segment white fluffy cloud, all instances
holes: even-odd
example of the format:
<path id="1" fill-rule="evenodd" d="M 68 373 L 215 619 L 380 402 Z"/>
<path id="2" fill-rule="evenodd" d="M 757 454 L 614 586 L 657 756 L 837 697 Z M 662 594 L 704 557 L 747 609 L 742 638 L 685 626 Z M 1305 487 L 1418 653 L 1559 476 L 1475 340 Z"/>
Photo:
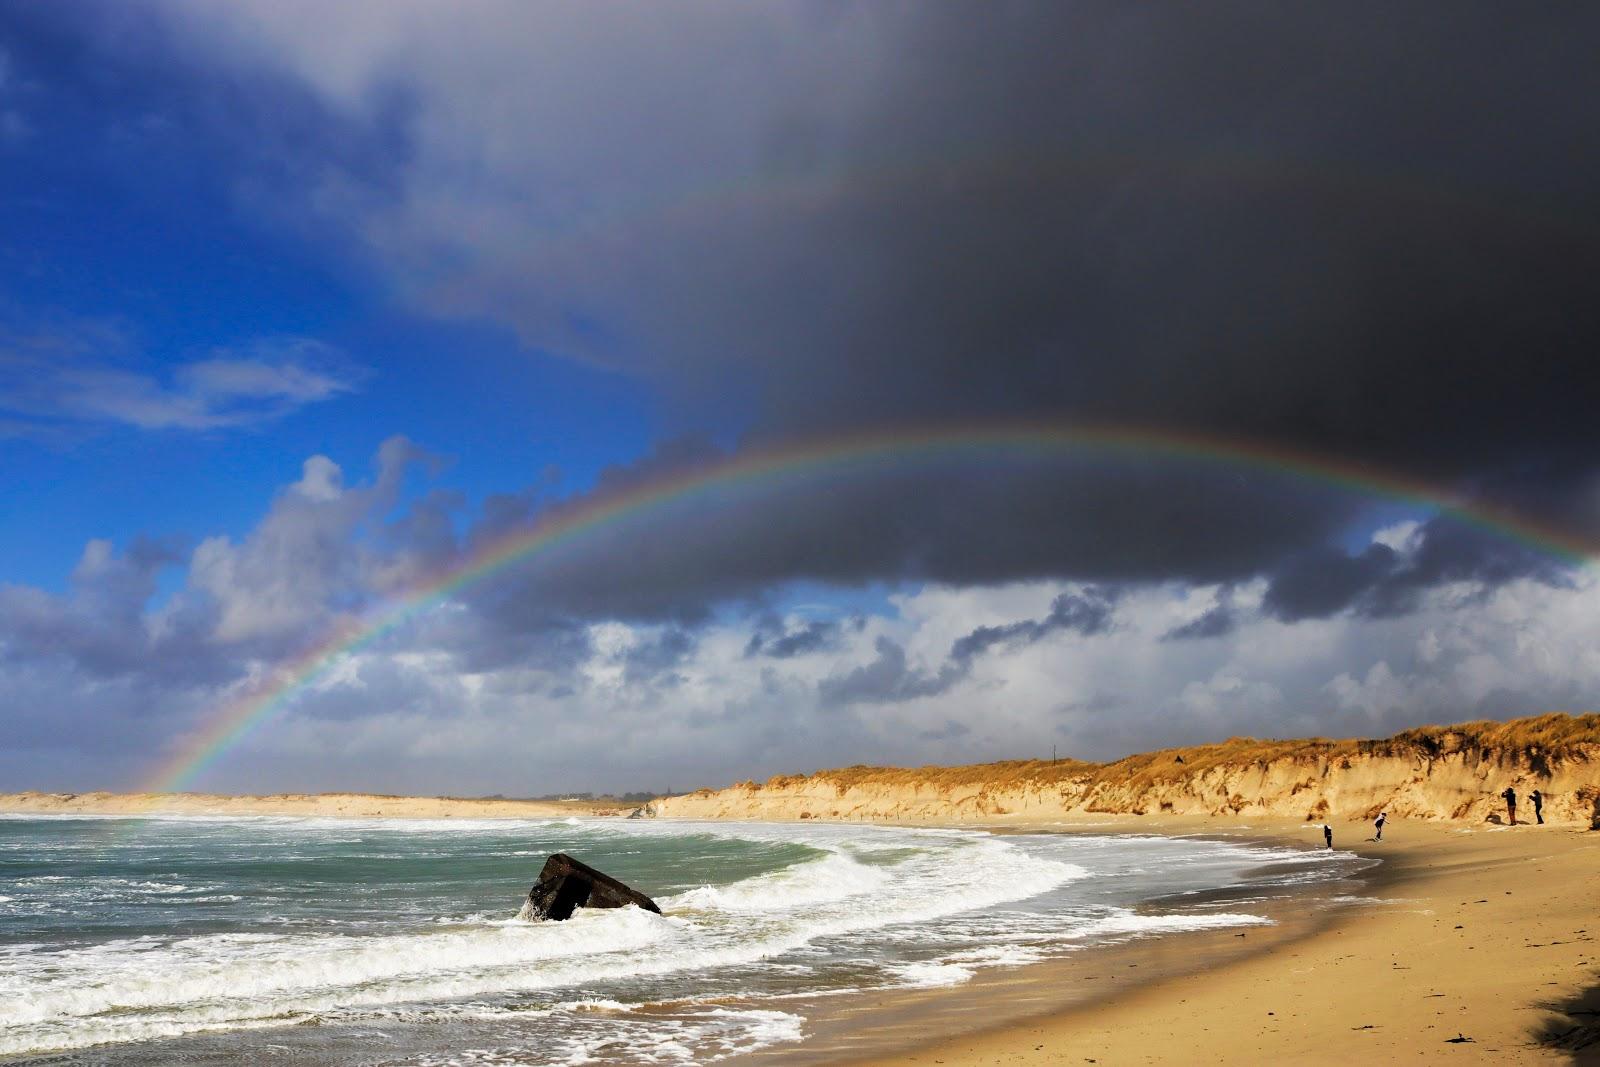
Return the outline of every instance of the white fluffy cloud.
<path id="1" fill-rule="evenodd" d="M 226 643 L 296 632 L 314 635 L 329 627 L 341 605 L 360 604 L 379 589 L 373 578 L 386 567 L 357 537 L 396 503 L 407 465 L 421 454 L 403 438 L 392 438 L 379 449 L 377 474 L 370 484 L 347 489 L 339 466 L 323 455 L 306 459 L 301 479 L 281 492 L 258 527 L 241 544 L 224 537 L 207 538 L 197 546 L 190 562 L 189 589 L 208 598 L 219 610 L 214 639 Z"/>
<path id="2" fill-rule="evenodd" d="M 583 788 L 679 788 L 850 762 L 946 762 L 1066 754 L 1092 759 L 1233 735 L 1378 735 L 1415 723 L 1589 706 L 1600 689 L 1600 578 L 1586 570 L 1564 585 L 1523 578 L 1493 586 L 1459 582 L 1429 589 L 1406 614 L 1283 621 L 1264 608 L 1265 579 L 1229 587 L 1151 583 L 1112 588 L 1054 581 L 900 588 L 873 610 L 842 611 L 817 598 L 787 611 L 735 600 L 698 625 L 607 617 L 549 619 L 519 603 L 539 595 L 538 579 L 470 585 L 334 664 L 290 699 L 202 784 L 239 789 L 344 788 L 523 794 Z M 406 501 L 405 476 L 424 455 L 399 437 L 381 447 L 369 479 L 350 479 L 330 457 L 312 455 L 245 538 L 208 537 L 191 550 L 163 541 L 86 544 L 65 593 L 0 586 L 0 686 L 14 695 L 1 786 L 89 787 L 137 782 L 174 742 L 220 713 L 242 692 L 339 628 L 388 616 L 394 592 L 439 562 L 437 538 L 407 539 L 433 495 Z M 1191 625 L 1225 610 L 1226 629 Z"/>
<path id="3" fill-rule="evenodd" d="M 991 645 L 959 680 L 947 687 L 903 688 L 894 699 L 832 704 L 820 697 L 829 682 L 883 663 L 885 641 L 902 650 L 893 667 L 922 678 L 937 678 L 954 642 L 980 618 L 998 623 L 1042 614 L 1070 586 L 1033 582 L 990 589 L 928 588 L 896 596 L 892 611 L 840 629 L 831 644 L 775 659 L 750 652 L 750 620 L 730 619 L 707 627 L 669 668 L 630 671 L 630 656 L 655 646 L 671 628 L 610 621 L 591 627 L 587 649 L 565 671 L 528 673 L 513 665 L 464 682 L 440 659 L 399 667 L 400 653 L 364 653 L 362 673 L 388 662 L 390 693 L 416 687 L 409 703 L 385 709 L 385 695 L 351 681 L 305 698 L 241 760 L 280 766 L 318 750 L 382 755 L 381 765 L 443 775 L 456 790 L 476 781 L 497 791 L 601 785 L 630 788 L 680 787 L 858 761 L 913 763 L 1042 756 L 1058 745 L 1063 754 L 1102 759 L 1153 746 L 1214 740 L 1231 735 L 1379 735 L 1423 721 L 1518 714 L 1565 706 L 1600 689 L 1600 658 L 1579 637 L 1600 625 L 1595 580 L 1588 577 L 1570 589 L 1521 582 L 1491 593 L 1483 611 L 1466 620 L 1451 601 L 1460 590 L 1441 592 L 1410 617 L 1377 621 L 1352 616 L 1291 624 L 1251 614 L 1226 638 L 1175 642 L 1162 639 L 1196 591 L 1170 585 L 1136 590 L 1118 601 L 1113 628 L 1090 635 L 1059 629 L 1031 643 Z M 316 718 L 317 703 L 339 697 L 366 702 L 367 712 L 355 718 Z M 1441 646 L 1431 660 L 1415 650 L 1430 646 L 1429 633 Z M 783 620 L 792 632 L 810 622 L 810 615 Z"/>

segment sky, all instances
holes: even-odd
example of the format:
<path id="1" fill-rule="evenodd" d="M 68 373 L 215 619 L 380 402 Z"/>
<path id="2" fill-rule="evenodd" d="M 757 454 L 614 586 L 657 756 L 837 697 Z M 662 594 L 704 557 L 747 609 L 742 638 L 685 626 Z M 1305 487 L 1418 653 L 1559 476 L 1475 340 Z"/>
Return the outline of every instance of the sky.
<path id="1" fill-rule="evenodd" d="M 1593 5 L 1377 5 L 614 3 L 25 0 L 0 7 L 0 789 L 362 790 L 467 795 L 682 789 L 853 763 L 945 763 L 1060 755 L 1094 759 L 1236 736 L 1376 736 L 1422 724 L 1600 705 L 1600 374 L 1600 122 Z"/>

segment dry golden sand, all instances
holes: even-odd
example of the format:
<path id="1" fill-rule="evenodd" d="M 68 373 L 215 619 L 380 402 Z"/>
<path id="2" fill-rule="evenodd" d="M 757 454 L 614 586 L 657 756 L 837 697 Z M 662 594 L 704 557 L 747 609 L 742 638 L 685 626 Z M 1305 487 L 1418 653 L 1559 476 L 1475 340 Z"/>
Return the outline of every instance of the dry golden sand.
<path id="1" fill-rule="evenodd" d="M 1335 844 L 1382 860 L 1369 890 L 1380 902 L 1343 910 L 1328 924 L 1252 957 L 1133 987 L 1087 1005 L 862 1061 L 878 1067 L 901 1065 L 1295 1063 L 1600 1063 L 1600 833 L 1563 826 L 1487 827 L 1391 820 L 1382 842 L 1374 842 L 1368 824 L 1335 823 Z M 1207 833 L 1308 842 L 1304 823 L 1230 819 L 1126 817 L 1121 829 L 1155 833 Z M 1102 818 L 1089 832 L 1109 829 Z"/>

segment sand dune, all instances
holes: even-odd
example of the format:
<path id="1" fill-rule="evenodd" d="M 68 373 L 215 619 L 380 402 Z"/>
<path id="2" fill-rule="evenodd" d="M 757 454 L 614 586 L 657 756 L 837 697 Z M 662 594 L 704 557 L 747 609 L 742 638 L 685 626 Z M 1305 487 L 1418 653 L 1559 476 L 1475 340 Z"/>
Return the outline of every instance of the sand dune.
<path id="1" fill-rule="evenodd" d="M 1504 818 L 1500 793 L 1509 785 L 1523 797 L 1519 818 L 1534 818 L 1526 794 L 1537 787 L 1545 796 L 1544 817 L 1549 823 L 1600 827 L 1600 715 L 1551 714 L 1504 723 L 1480 722 L 1416 729 L 1382 740 L 1263 740 L 1236 738 L 1220 744 L 1139 754 L 1111 763 L 1019 761 L 956 767 L 892 768 L 852 767 L 692 793 L 656 801 L 655 811 L 663 816 L 733 819 L 869 819 L 913 822 L 975 819 L 998 821 L 1089 814 L 1260 816 L 1314 821 L 1369 819 L 1386 809 L 1392 817 L 1484 823 Z"/>

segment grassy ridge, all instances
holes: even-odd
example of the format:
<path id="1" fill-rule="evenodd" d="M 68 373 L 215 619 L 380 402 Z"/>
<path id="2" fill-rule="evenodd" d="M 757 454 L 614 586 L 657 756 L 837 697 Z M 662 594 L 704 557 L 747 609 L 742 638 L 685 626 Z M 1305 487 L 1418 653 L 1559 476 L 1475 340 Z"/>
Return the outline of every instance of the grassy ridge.
<path id="1" fill-rule="evenodd" d="M 818 771 L 810 775 L 776 775 L 765 783 L 766 790 L 781 791 L 824 780 L 842 790 L 859 786 L 961 787 L 979 785 L 995 788 L 1025 784 L 1071 783 L 1080 787 L 1104 783 L 1140 788 L 1286 760 L 1307 762 L 1362 756 L 1433 760 L 1459 754 L 1484 762 L 1527 765 L 1542 774 L 1567 762 L 1600 759 L 1600 714 L 1549 714 L 1503 722 L 1483 720 L 1451 725 L 1417 727 L 1384 739 L 1325 739 L 1267 740 L 1237 737 L 1217 744 L 1157 750 L 1102 764 L 1073 760 L 1020 760 L 958 766 L 884 767 L 861 765 Z M 752 780 L 734 788 L 757 788 Z"/>

